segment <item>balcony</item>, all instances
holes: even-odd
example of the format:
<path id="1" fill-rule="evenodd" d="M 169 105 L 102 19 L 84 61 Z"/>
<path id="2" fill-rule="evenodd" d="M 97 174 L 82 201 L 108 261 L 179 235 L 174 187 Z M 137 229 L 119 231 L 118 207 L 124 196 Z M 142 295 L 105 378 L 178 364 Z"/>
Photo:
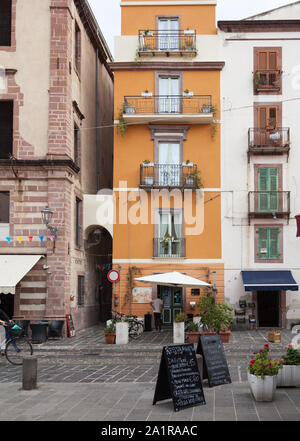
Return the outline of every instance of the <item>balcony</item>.
<path id="1" fill-rule="evenodd" d="M 171 164 L 163 164 L 152 163 L 148 164 L 140 164 L 140 183 L 139 187 L 148 190 L 155 188 L 171 188 L 194 189 L 199 188 L 200 180 L 197 168 L 197 166 L 193 165 Z"/>
<path id="2" fill-rule="evenodd" d="M 272 219 L 288 217 L 289 219 L 290 213 L 290 191 L 256 191 L 248 193 L 248 208 L 249 222 L 251 218 L 274 218 Z"/>
<path id="3" fill-rule="evenodd" d="M 281 76 L 282 72 L 279 70 L 257 70 L 254 74 L 254 88 L 257 93 L 273 93 L 280 92 L 281 88 Z"/>
<path id="4" fill-rule="evenodd" d="M 171 95 L 158 95 L 149 97 L 137 96 L 124 96 L 123 117 L 125 122 L 129 124 L 154 122 L 169 123 L 182 123 L 209 124 L 213 122 L 214 114 L 211 95 L 197 95 L 193 96 Z"/>
<path id="5" fill-rule="evenodd" d="M 153 238 L 153 257 L 158 258 L 184 258 L 186 254 L 185 248 L 185 238 L 165 237 L 167 238 Z"/>
<path id="6" fill-rule="evenodd" d="M 147 56 L 149 55 L 154 56 L 160 55 L 170 56 L 189 56 L 193 57 L 197 55 L 196 44 L 196 35 L 194 30 L 174 31 L 140 30 L 138 36 L 138 56 Z"/>
<path id="7" fill-rule="evenodd" d="M 272 130 L 255 128 L 250 128 L 248 132 L 248 154 L 282 154 L 286 153 L 289 154 L 290 148 L 290 128 L 277 128 Z"/>

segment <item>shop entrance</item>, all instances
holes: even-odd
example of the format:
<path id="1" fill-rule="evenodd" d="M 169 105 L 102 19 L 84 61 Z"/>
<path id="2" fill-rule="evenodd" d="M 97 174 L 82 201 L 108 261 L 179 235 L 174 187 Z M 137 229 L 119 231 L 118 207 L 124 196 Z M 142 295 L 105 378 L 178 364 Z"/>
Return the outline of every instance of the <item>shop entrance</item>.
<path id="1" fill-rule="evenodd" d="M 279 319 L 280 313 L 279 309 L 280 301 L 280 291 L 258 291 L 257 294 L 258 321 L 260 327 L 279 327 Z"/>
<path id="2" fill-rule="evenodd" d="M 159 292 L 164 305 L 163 318 L 163 325 L 170 325 L 172 324 L 177 313 L 182 312 L 182 288 L 166 286 L 158 286 L 158 294 Z"/>
<path id="3" fill-rule="evenodd" d="M 10 294 L 0 294 L 0 301 L 1 299 L 0 307 L 8 316 L 11 320 L 14 314 L 14 295 Z"/>

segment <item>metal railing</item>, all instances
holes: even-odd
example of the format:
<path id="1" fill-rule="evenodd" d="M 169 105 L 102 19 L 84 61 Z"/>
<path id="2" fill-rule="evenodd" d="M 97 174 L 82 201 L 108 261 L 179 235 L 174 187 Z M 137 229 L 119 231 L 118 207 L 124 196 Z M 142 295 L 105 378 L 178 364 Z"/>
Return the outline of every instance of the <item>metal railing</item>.
<path id="1" fill-rule="evenodd" d="M 140 30 L 138 34 L 138 38 L 139 44 L 138 48 L 139 52 L 151 52 L 155 51 L 166 52 L 174 52 L 179 51 L 192 52 L 196 52 L 196 36 L 195 31 L 164 31 L 150 30 L 144 31 Z"/>
<path id="2" fill-rule="evenodd" d="M 186 253 L 185 248 L 185 238 L 175 238 L 173 237 L 169 239 L 159 238 L 153 238 L 153 256 L 163 258 L 178 258 L 185 257 Z"/>
<path id="3" fill-rule="evenodd" d="M 150 165 L 142 164 L 140 166 L 140 187 L 145 188 L 174 187 L 181 187 L 195 189 L 193 188 L 198 188 L 198 175 L 197 166 L 193 165 L 189 166 L 180 164 L 164 164 L 150 163 Z"/>
<path id="4" fill-rule="evenodd" d="M 248 208 L 249 214 L 258 215 L 271 215 L 274 219 L 278 215 L 290 215 L 290 191 L 254 191 L 248 193 Z"/>
<path id="5" fill-rule="evenodd" d="M 124 96 L 124 114 L 205 114 L 213 112 L 212 101 L 212 95 L 196 95 L 192 96 L 172 95 L 157 95 L 148 97 L 138 96 Z"/>
<path id="6" fill-rule="evenodd" d="M 256 70 L 255 74 L 254 75 L 254 85 L 256 90 L 261 90 L 261 89 L 265 90 L 272 89 L 280 90 L 281 75 L 281 71 L 279 70 Z"/>
<path id="7" fill-rule="evenodd" d="M 264 148 L 268 147 L 280 148 L 289 147 L 290 143 L 290 128 L 285 128 L 280 127 L 270 130 L 258 128 L 250 128 L 248 132 L 248 144 L 249 148 Z"/>

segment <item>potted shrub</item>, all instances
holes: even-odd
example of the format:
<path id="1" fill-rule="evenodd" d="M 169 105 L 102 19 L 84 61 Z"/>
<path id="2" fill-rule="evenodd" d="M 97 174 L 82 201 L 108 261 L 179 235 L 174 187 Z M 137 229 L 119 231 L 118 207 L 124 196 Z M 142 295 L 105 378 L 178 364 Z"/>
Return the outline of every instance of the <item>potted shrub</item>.
<path id="1" fill-rule="evenodd" d="M 183 344 L 185 341 L 184 327 L 184 323 L 186 319 L 186 314 L 182 312 L 178 313 L 177 313 L 174 319 L 173 326 L 173 343 L 178 344 Z"/>
<path id="2" fill-rule="evenodd" d="M 204 326 L 204 334 L 207 335 L 211 335 L 216 334 L 216 332 L 214 328 L 214 312 L 215 306 L 213 297 L 210 295 L 206 295 L 208 296 L 200 297 L 199 302 L 197 305 L 201 316 L 201 320 Z"/>
<path id="3" fill-rule="evenodd" d="M 198 189 L 203 187 L 203 185 L 197 168 L 189 173 L 188 174 L 185 179 L 185 182 L 187 186 L 192 186 Z"/>
<path id="4" fill-rule="evenodd" d="M 104 328 L 104 334 L 105 336 L 106 344 L 114 344 L 115 342 L 116 332 L 115 325 L 116 324 L 112 323 L 111 324 Z"/>
<path id="5" fill-rule="evenodd" d="M 198 341 L 200 332 L 197 324 L 192 321 L 188 323 L 188 332 L 187 330 L 188 342 L 191 343 L 197 343 Z"/>
<path id="6" fill-rule="evenodd" d="M 300 352 L 298 349 L 294 348 L 292 343 L 286 347 L 286 354 L 282 357 L 283 361 L 283 366 L 278 375 L 277 386 L 280 387 L 300 387 Z"/>
<path id="7" fill-rule="evenodd" d="M 211 107 L 212 106 L 203 104 L 201 110 L 202 108 L 202 113 L 211 113 Z"/>
<path id="8" fill-rule="evenodd" d="M 152 97 L 152 92 L 150 92 L 147 90 L 144 91 L 140 94 L 144 97 Z"/>
<path id="9" fill-rule="evenodd" d="M 229 328 L 233 321 L 233 316 L 232 314 L 233 308 L 226 303 L 216 303 L 214 310 L 214 316 L 212 325 L 216 331 L 220 335 L 222 343 L 228 343 L 230 336 L 231 332 Z"/>
<path id="10" fill-rule="evenodd" d="M 248 380 L 251 392 L 256 401 L 273 401 L 275 395 L 277 382 L 277 378 L 279 371 L 282 367 L 282 360 L 274 359 L 273 361 L 269 356 L 269 345 L 265 344 L 263 349 L 261 349 L 258 353 L 254 353 L 254 358 L 252 358 L 248 366 Z"/>
<path id="11" fill-rule="evenodd" d="M 189 97 L 194 95 L 194 92 L 190 91 L 187 89 L 185 89 L 183 93 L 183 96 Z"/>

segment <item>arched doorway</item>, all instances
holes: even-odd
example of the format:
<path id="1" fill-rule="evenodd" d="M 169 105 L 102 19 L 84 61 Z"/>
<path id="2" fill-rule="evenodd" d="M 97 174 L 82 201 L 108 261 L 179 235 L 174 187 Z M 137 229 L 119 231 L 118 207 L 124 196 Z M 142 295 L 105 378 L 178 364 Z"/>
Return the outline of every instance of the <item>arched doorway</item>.
<path id="1" fill-rule="evenodd" d="M 107 278 L 107 274 L 112 267 L 112 236 L 106 229 L 100 226 L 90 226 L 86 232 L 85 248 L 87 261 L 88 271 L 87 275 L 89 288 L 95 291 L 96 302 L 99 304 L 99 320 L 104 323 L 111 318 L 112 302 L 112 287 Z"/>

